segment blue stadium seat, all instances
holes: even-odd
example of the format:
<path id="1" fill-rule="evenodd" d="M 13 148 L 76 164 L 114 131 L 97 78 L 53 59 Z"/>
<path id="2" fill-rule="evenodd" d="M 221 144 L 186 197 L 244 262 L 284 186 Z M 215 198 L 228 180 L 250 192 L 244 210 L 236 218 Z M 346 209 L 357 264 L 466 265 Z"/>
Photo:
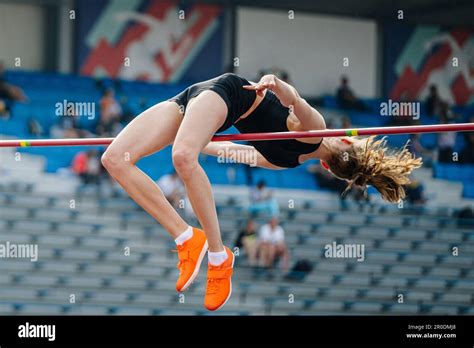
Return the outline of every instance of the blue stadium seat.
<path id="1" fill-rule="evenodd" d="M 433 168 L 434 170 L 434 176 L 437 178 L 450 180 L 461 181 L 467 181 L 474 182 L 474 165 L 466 165 L 468 164 L 460 165 L 456 164 L 436 163 Z"/>
<path id="2" fill-rule="evenodd" d="M 466 182 L 464 183 L 463 192 L 463 197 L 470 198 L 474 198 L 474 183 L 472 182 Z"/>
<path id="3" fill-rule="evenodd" d="M 362 127 L 380 127 L 386 125 L 388 121 L 388 119 L 380 116 L 380 114 L 373 112 L 363 112 L 349 111 L 348 113 L 351 120 L 354 125 Z"/>
<path id="4" fill-rule="evenodd" d="M 337 101 L 335 97 L 331 95 L 326 95 L 322 97 L 324 107 L 329 108 L 338 108 L 338 106 Z"/>

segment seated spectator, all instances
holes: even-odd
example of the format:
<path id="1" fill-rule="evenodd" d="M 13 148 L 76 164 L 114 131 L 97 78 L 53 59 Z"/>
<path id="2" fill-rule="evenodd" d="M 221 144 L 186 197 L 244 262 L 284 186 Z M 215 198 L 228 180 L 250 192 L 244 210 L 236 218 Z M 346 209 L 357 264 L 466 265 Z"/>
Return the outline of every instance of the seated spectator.
<path id="1" fill-rule="evenodd" d="M 438 133 L 438 139 L 437 143 L 438 147 L 438 161 L 444 163 L 448 163 L 453 161 L 453 153 L 456 142 L 456 138 L 457 132 L 446 132 L 444 133 Z M 446 118 L 444 118 L 440 121 L 443 123 L 448 123 Z"/>
<path id="2" fill-rule="evenodd" d="M 120 104 L 115 98 L 114 90 L 109 88 L 105 90 L 104 94 L 99 103 L 100 105 L 100 118 L 99 123 L 97 127 L 97 131 L 98 135 L 116 136 L 120 132 L 121 128 L 120 122 L 122 111 Z"/>
<path id="3" fill-rule="evenodd" d="M 336 192 L 340 194 L 344 191 L 347 186 L 346 182 L 335 177 L 329 171 L 325 169 L 319 164 L 315 164 L 308 167 L 308 171 L 313 174 L 314 174 L 317 184 L 320 188 L 328 189 L 328 190 Z"/>
<path id="4" fill-rule="evenodd" d="M 93 149 L 88 151 L 80 152 L 74 156 L 72 163 L 72 170 L 80 179 L 83 186 L 91 184 L 100 185 L 100 180 L 101 170 L 99 154 L 97 150 Z"/>
<path id="5" fill-rule="evenodd" d="M 8 106 L 8 108 L 11 108 L 11 103 L 15 101 L 23 102 L 27 102 L 28 100 L 27 96 L 26 96 L 21 88 L 8 82 L 5 76 L 5 68 L 3 62 L 0 61 L 0 99 L 3 99 Z"/>
<path id="6" fill-rule="evenodd" d="M 170 203 L 173 207 L 178 208 L 180 205 L 180 200 L 183 199 L 184 193 L 184 187 L 182 182 L 176 171 L 173 170 L 171 173 L 163 175 L 158 181 L 157 183 L 166 198 Z"/>
<path id="7" fill-rule="evenodd" d="M 398 115 L 389 117 L 388 124 L 390 126 L 398 127 L 399 126 L 408 126 L 419 125 L 420 123 L 419 118 L 417 121 L 413 116 L 409 108 L 400 108 L 399 111 Z M 405 96 L 403 96 L 397 100 L 397 102 L 404 103 L 411 103 L 416 102 L 416 100 L 410 99 Z"/>
<path id="8" fill-rule="evenodd" d="M 121 115 L 120 122 L 124 125 L 128 124 L 135 116 L 135 112 L 133 110 L 130 106 L 129 100 L 127 96 L 121 96 L 120 101 L 120 106 L 122 111 Z"/>
<path id="9" fill-rule="evenodd" d="M 424 187 L 420 181 L 413 179 L 412 179 L 411 183 L 405 187 L 406 196 L 406 200 L 411 204 L 416 205 L 423 205 L 425 204 L 427 200 L 424 194 Z"/>
<path id="10" fill-rule="evenodd" d="M 350 118 L 346 116 L 342 118 L 341 127 L 343 129 L 352 129 L 352 122 Z M 326 127 L 329 129 L 332 127 Z"/>
<path id="11" fill-rule="evenodd" d="M 274 217 L 270 219 L 269 223 L 262 226 L 259 231 L 258 238 L 259 243 L 258 245 L 259 265 L 266 268 L 271 269 L 273 268 L 277 260 L 281 259 L 281 267 L 283 271 L 288 270 L 289 262 L 289 253 L 285 243 L 284 230 L 278 223 L 278 219 Z"/>
<path id="12" fill-rule="evenodd" d="M 91 132 L 80 128 L 77 123 L 77 118 L 74 114 L 69 116 L 62 116 L 59 118 L 59 122 L 51 127 L 50 132 L 51 137 L 56 138 L 81 138 L 95 136 Z"/>
<path id="13" fill-rule="evenodd" d="M 273 193 L 271 190 L 267 189 L 265 181 L 262 180 L 258 182 L 256 187 L 251 190 L 250 195 L 250 204 L 248 210 L 251 215 L 257 215 L 261 213 L 266 213 L 273 217 L 278 216 L 279 212 L 278 202 L 273 198 Z"/>
<path id="14" fill-rule="evenodd" d="M 456 121 L 461 117 L 457 114 L 452 112 L 451 108 L 447 102 L 442 101 L 439 105 L 439 112 L 437 113 L 438 117 L 440 120 L 440 122 L 446 123 Z"/>
<path id="15" fill-rule="evenodd" d="M 355 202 L 359 203 L 360 208 L 362 209 L 366 203 L 370 203 L 370 197 L 367 193 L 366 189 L 356 185 L 352 185 L 351 188 L 346 191 L 347 187 L 347 182 L 343 180 L 338 179 L 327 170 L 323 168 L 320 164 L 316 164 L 308 167 L 308 172 L 314 174 L 318 187 L 331 191 L 336 192 L 339 196 L 340 200 L 341 208 L 344 209 L 348 208 L 348 203 L 346 199 L 351 197 Z"/>
<path id="16" fill-rule="evenodd" d="M 299 259 L 295 264 L 290 271 L 285 277 L 286 280 L 293 281 L 303 281 L 308 274 L 312 271 L 314 267 L 312 262 L 310 260 L 304 259 Z"/>
<path id="17" fill-rule="evenodd" d="M 461 209 L 461 210 L 454 213 L 454 217 L 457 217 L 457 226 L 463 228 L 474 228 L 474 211 L 473 207 L 467 206 Z"/>
<path id="18" fill-rule="evenodd" d="M 429 90 L 429 94 L 425 102 L 426 111 L 428 115 L 438 115 L 440 112 L 440 108 L 442 101 L 442 100 L 439 95 L 438 92 L 437 86 L 435 84 L 431 84 Z"/>
<path id="19" fill-rule="evenodd" d="M 8 106 L 4 100 L 0 99 L 0 118 L 8 120 L 9 119 L 11 114 Z"/>
<path id="20" fill-rule="evenodd" d="M 43 132 L 43 128 L 36 118 L 32 117 L 29 117 L 27 123 L 28 133 L 31 135 L 38 136 L 42 135 L 44 131 Z"/>
<path id="21" fill-rule="evenodd" d="M 253 219 L 248 219 L 246 224 L 244 228 L 240 231 L 235 243 L 235 246 L 241 250 L 244 250 L 249 264 L 251 266 L 257 266 L 257 236 L 256 232 L 255 223 Z"/>
<path id="22" fill-rule="evenodd" d="M 468 132 L 466 138 L 468 139 L 464 147 L 461 151 L 460 156 L 460 162 L 466 164 L 474 164 L 474 132 Z"/>
<path id="23" fill-rule="evenodd" d="M 461 163 L 472 164 L 474 163 L 474 132 L 464 132 L 463 134 L 465 142 L 465 146 L 464 147 L 461 151 L 460 157 L 460 161 Z M 474 117 L 472 117 L 469 122 L 474 124 Z"/>
<path id="24" fill-rule="evenodd" d="M 50 130 L 50 133 L 51 137 L 56 138 L 75 138 L 79 137 L 78 131 L 74 128 L 74 123 L 75 123 L 74 119 L 67 117 L 61 117 L 58 123 L 53 125 Z"/>
<path id="25" fill-rule="evenodd" d="M 336 94 L 336 98 L 338 103 L 341 108 L 345 109 L 361 111 L 368 111 L 369 109 L 363 102 L 357 98 L 352 90 L 349 86 L 348 78 L 344 75 L 341 79 L 341 84 L 337 90 Z"/>
<path id="26" fill-rule="evenodd" d="M 433 162 L 433 151 L 426 148 L 421 144 L 421 134 L 411 134 L 409 139 L 408 146 L 408 150 L 416 157 L 422 157 L 425 166 L 431 166 Z"/>

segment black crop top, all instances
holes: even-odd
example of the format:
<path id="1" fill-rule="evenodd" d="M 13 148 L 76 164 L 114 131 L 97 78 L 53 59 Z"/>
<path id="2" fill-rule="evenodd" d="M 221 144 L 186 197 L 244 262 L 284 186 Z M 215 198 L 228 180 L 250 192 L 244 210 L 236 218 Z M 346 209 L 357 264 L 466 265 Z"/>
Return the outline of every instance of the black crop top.
<path id="1" fill-rule="evenodd" d="M 272 91 L 267 90 L 264 98 L 255 110 L 247 117 L 234 124 L 240 133 L 280 132 L 288 132 L 287 119 L 290 113 L 289 108 L 284 107 L 276 96 Z M 271 163 L 277 166 L 285 168 L 293 168 L 300 165 L 299 158 L 300 154 L 307 154 L 316 151 L 322 142 L 315 144 L 304 143 L 293 139 L 288 140 L 256 141 L 248 141 L 253 146 Z"/>

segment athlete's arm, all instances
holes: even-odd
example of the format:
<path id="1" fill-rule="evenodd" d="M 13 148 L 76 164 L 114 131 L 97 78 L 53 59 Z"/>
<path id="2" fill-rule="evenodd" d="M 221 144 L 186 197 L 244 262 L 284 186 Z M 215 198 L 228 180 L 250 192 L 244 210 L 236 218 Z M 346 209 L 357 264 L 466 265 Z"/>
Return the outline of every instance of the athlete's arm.
<path id="1" fill-rule="evenodd" d="M 260 95 L 263 95 L 264 89 L 269 89 L 273 91 L 283 105 L 291 109 L 300 122 L 304 129 L 311 130 L 318 130 L 326 128 L 323 116 L 315 109 L 309 105 L 305 99 L 301 97 L 295 88 L 289 84 L 281 80 L 274 75 L 270 74 L 271 75 L 264 75 L 257 84 L 254 85 L 244 86 L 245 89 L 254 90 Z"/>
<path id="2" fill-rule="evenodd" d="M 223 142 L 210 142 L 201 152 L 205 154 L 217 157 L 227 161 L 227 163 L 240 163 L 263 168 L 276 170 L 286 168 L 279 167 L 272 164 L 265 159 L 261 153 L 256 150 L 253 146 L 245 145 L 227 141 Z"/>

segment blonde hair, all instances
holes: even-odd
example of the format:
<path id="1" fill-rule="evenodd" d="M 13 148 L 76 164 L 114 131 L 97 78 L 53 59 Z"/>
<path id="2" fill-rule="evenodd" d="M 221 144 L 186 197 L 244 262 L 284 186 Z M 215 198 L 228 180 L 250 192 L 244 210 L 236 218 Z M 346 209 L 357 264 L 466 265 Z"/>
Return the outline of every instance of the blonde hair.
<path id="1" fill-rule="evenodd" d="M 348 180 L 349 184 L 343 194 L 352 188 L 353 185 L 358 185 L 365 188 L 370 185 L 376 188 L 381 195 L 383 199 L 389 202 L 396 203 L 406 197 L 404 186 L 410 184 L 411 181 L 409 176 L 414 169 L 421 167 L 422 163 L 422 158 L 417 158 L 407 150 L 408 141 L 402 149 L 390 151 L 387 147 L 385 137 L 377 141 L 375 135 L 364 139 L 365 145 L 359 145 L 355 142 L 349 151 L 343 152 L 339 150 L 334 150 L 333 155 L 327 162 L 331 172 L 339 178 Z"/>

